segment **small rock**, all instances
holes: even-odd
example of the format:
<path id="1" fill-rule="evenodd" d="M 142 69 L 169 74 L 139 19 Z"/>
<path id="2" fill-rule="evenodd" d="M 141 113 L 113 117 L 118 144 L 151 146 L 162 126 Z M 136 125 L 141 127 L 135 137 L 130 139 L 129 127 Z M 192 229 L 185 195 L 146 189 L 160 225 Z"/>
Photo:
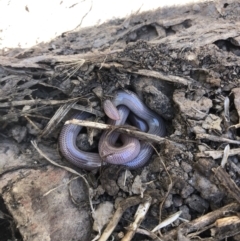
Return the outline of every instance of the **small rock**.
<path id="1" fill-rule="evenodd" d="M 199 196 L 195 194 L 191 195 L 189 198 L 188 197 L 185 201 L 188 206 L 192 209 L 202 214 L 202 213 L 206 212 L 209 207 L 209 206 L 208 202 L 204 200 L 204 199 Z"/>
<path id="2" fill-rule="evenodd" d="M 207 151 L 209 149 L 204 145 L 198 145 L 198 150 L 201 152 Z"/>
<path id="3" fill-rule="evenodd" d="M 128 170 L 125 170 L 125 171 L 121 173 L 118 179 L 117 183 L 119 187 L 120 188 L 125 192 L 130 192 L 131 188 L 131 185 L 133 177 L 132 173 Z"/>
<path id="4" fill-rule="evenodd" d="M 129 41 L 135 41 L 137 38 L 137 33 L 135 32 L 131 32 L 128 37 L 129 39 Z"/>
<path id="5" fill-rule="evenodd" d="M 17 125 L 13 127 L 12 127 L 10 131 L 11 134 L 14 139 L 19 143 L 26 137 L 27 133 L 27 128 L 24 126 Z"/>
<path id="6" fill-rule="evenodd" d="M 183 201 L 181 197 L 178 195 L 174 195 L 172 200 L 173 204 L 175 207 L 179 207 L 182 206 Z"/>
<path id="7" fill-rule="evenodd" d="M 189 213 L 189 207 L 188 209 L 187 205 L 184 205 L 180 207 L 179 210 L 182 211 L 181 217 L 187 220 L 191 220 L 191 215 Z"/>
<path id="8" fill-rule="evenodd" d="M 103 228 L 109 221 L 109 220 L 112 216 L 113 208 L 113 204 L 111 202 L 107 201 L 105 202 L 100 204 L 97 208 L 93 214 L 94 223 L 93 224 L 93 230 L 97 231 L 97 232 Z"/>
<path id="9" fill-rule="evenodd" d="M 101 86 L 97 86 L 96 88 L 92 89 L 93 93 L 99 98 L 102 98 L 103 96 L 103 90 Z"/>
<path id="10" fill-rule="evenodd" d="M 166 37 L 166 29 L 160 25 L 156 24 L 155 27 L 155 28 L 157 32 L 158 37 L 159 39 L 162 38 Z"/>
<path id="11" fill-rule="evenodd" d="M 91 191 L 91 197 L 94 197 L 94 199 L 98 199 L 99 197 L 100 196 L 104 194 L 105 192 L 105 191 L 102 186 L 103 185 L 99 185 L 96 189 L 91 189 L 92 193 Z"/>
<path id="12" fill-rule="evenodd" d="M 207 177 L 207 179 L 211 178 L 212 174 L 212 169 L 213 167 L 217 167 L 216 163 L 211 159 L 213 158 L 198 158 L 197 162 L 195 162 L 194 166 L 194 170 L 197 170 L 198 172 L 199 173 L 206 177 Z"/>
<path id="13" fill-rule="evenodd" d="M 216 130 L 222 132 L 221 124 L 222 120 L 221 118 L 215 115 L 211 114 L 209 114 L 203 122 L 202 127 L 205 129 L 212 130 Z"/>
<path id="14" fill-rule="evenodd" d="M 205 177 L 196 172 L 195 172 L 191 180 L 191 183 L 194 188 L 199 191 L 201 195 L 204 199 L 209 200 L 213 202 L 217 202 L 221 201 L 224 195 L 225 194 L 221 192 L 216 185 L 212 183 Z"/>
<path id="15" fill-rule="evenodd" d="M 190 185 L 186 185 L 182 190 L 180 194 L 182 198 L 186 198 L 191 194 L 194 192 L 194 188 Z"/>
<path id="16" fill-rule="evenodd" d="M 188 173 L 192 171 L 192 166 L 185 162 L 183 162 L 181 163 L 181 167 L 182 167 L 184 171 Z"/>
<path id="17" fill-rule="evenodd" d="M 171 103 L 170 99 L 164 94 L 160 91 L 154 86 L 146 86 L 143 91 L 148 94 L 146 98 L 146 102 L 148 106 L 166 119 L 172 119 L 174 115 L 174 110 Z"/>
<path id="18" fill-rule="evenodd" d="M 34 122 L 34 126 L 35 125 L 34 127 L 31 123 L 27 123 L 26 127 L 27 127 L 28 132 L 33 135 L 38 135 L 42 129 L 43 126 L 39 123 L 38 122 Z"/>
<path id="19" fill-rule="evenodd" d="M 204 119 L 209 111 L 209 110 L 213 105 L 212 100 L 204 96 L 198 100 L 191 100 L 186 98 L 185 95 L 185 90 L 179 90 L 179 89 L 175 91 L 173 96 L 173 100 L 178 106 L 181 112 L 188 117 L 189 117 L 195 120 L 199 120 Z"/>
<path id="20" fill-rule="evenodd" d="M 114 196 L 118 194 L 119 190 L 119 188 L 116 181 L 117 181 L 119 175 L 122 169 L 122 168 L 116 165 L 109 165 L 102 173 L 101 178 L 100 176 L 100 181 L 103 188 L 110 196 Z"/>
<path id="21" fill-rule="evenodd" d="M 173 202 L 172 198 L 172 194 L 169 194 L 166 199 L 164 205 L 165 208 L 168 208 L 172 206 Z"/>
<path id="22" fill-rule="evenodd" d="M 194 10 L 192 11 L 199 12 L 201 10 L 200 6 L 198 4 L 194 4 L 192 8 Z"/>
<path id="23" fill-rule="evenodd" d="M 146 189 L 146 185 L 142 183 L 141 178 L 138 174 L 134 180 L 132 187 L 132 192 L 135 194 L 142 194 Z"/>
<path id="24" fill-rule="evenodd" d="M 37 241 L 44 240 L 69 240 L 69 236 L 73 240 L 88 240 L 91 231 L 91 223 L 88 208 L 84 207 L 81 205 L 78 206 L 74 204 L 69 196 L 69 189 L 68 184 L 71 183 L 71 189 L 75 197 L 76 192 L 78 192 L 77 199 L 87 203 L 87 193 L 84 182 L 80 179 L 73 181 L 71 175 L 64 169 L 48 166 L 49 167 L 28 170 L 23 169 L 10 173 L 9 180 L 12 180 L 3 184 L 5 177 L 0 180 L 0 183 L 5 186 L 0 187 L 0 190 L 7 189 L 7 192 L 2 192 L 1 195 L 17 226 L 22 236 L 26 240 L 33 240 Z"/>
<path id="25" fill-rule="evenodd" d="M 198 134 L 205 134 L 206 132 L 207 131 L 203 128 L 199 126 L 194 126 L 192 129 L 193 133 Z"/>
<path id="26" fill-rule="evenodd" d="M 91 151 L 96 148 L 98 147 L 96 146 L 98 146 L 96 142 L 95 142 L 91 144 L 89 142 L 88 137 L 89 139 L 88 134 L 84 133 L 80 133 L 82 134 L 79 134 L 76 140 L 76 143 L 80 150 L 85 151 Z"/>
<path id="27" fill-rule="evenodd" d="M 149 168 L 148 167 L 144 167 L 141 173 L 141 178 L 142 182 L 146 182 L 149 180 L 147 178 L 149 174 Z"/>

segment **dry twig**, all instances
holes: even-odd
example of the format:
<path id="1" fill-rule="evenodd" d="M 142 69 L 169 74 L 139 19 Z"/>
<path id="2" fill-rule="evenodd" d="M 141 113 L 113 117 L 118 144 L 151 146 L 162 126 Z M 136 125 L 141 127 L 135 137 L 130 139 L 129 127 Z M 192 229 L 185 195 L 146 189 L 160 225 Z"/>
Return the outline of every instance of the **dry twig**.
<path id="1" fill-rule="evenodd" d="M 133 197 L 131 197 L 126 199 L 121 202 L 120 203 L 116 211 L 105 229 L 100 238 L 98 241 L 105 241 L 108 239 L 115 228 L 120 220 L 124 212 L 130 207 L 138 204 L 144 202 L 149 199 L 149 196 L 147 196 L 142 199 L 141 197 L 137 196 Z"/>
<path id="2" fill-rule="evenodd" d="M 211 141 L 219 142 L 223 142 L 233 144 L 240 144 L 240 141 L 228 139 L 229 138 L 225 138 L 218 136 L 206 134 L 204 134 L 200 133 L 202 134 L 197 134 L 196 137 L 196 139 L 207 139 Z"/>
<path id="3" fill-rule="evenodd" d="M 150 70 L 146 69 L 139 69 L 136 71 L 131 70 L 133 69 L 128 69 L 124 68 L 124 65 L 116 62 L 112 62 L 110 63 L 104 63 L 100 66 L 106 68 L 108 68 L 109 69 L 113 67 L 122 69 L 128 72 L 129 73 L 137 74 L 143 76 L 151 77 L 162 80 L 167 81 L 173 83 L 181 84 L 187 86 L 191 85 L 194 81 L 194 80 L 181 77 L 172 75 L 168 75 L 159 71 Z M 130 61 L 132 61 L 131 59 Z"/>
<path id="4" fill-rule="evenodd" d="M 126 127 L 114 126 L 106 124 L 88 121 L 82 120 L 73 119 L 73 120 L 66 121 L 65 124 L 74 124 L 92 128 L 103 129 L 107 129 L 114 130 L 121 133 L 127 134 L 146 141 L 160 143 L 166 140 L 165 138 L 155 135 L 127 128 Z"/>
<path id="5" fill-rule="evenodd" d="M 215 176 L 221 185 L 224 186 L 224 187 L 231 196 L 235 198 L 235 199 L 240 205 L 240 190 L 239 188 L 231 178 L 227 172 L 221 167 L 217 167 L 219 168 L 213 168 L 212 171 L 214 172 Z"/>
<path id="6" fill-rule="evenodd" d="M 223 157 L 224 151 L 225 150 L 214 150 L 212 151 L 206 151 L 199 153 L 196 154 L 196 157 L 212 157 L 214 159 L 218 159 Z M 240 154 L 240 148 L 235 148 L 237 149 L 230 149 L 228 154 L 229 156 L 233 156 L 239 154 Z"/>
<path id="7" fill-rule="evenodd" d="M 150 196 L 146 196 L 145 199 L 144 203 L 140 204 L 134 217 L 134 222 L 130 224 L 128 228 L 126 229 L 128 230 L 124 237 L 123 237 L 121 241 L 128 241 L 132 240 L 132 238 L 136 232 L 138 227 L 139 227 L 141 223 L 144 219 L 148 211 L 151 204 L 152 198 Z"/>
<path id="8" fill-rule="evenodd" d="M 204 227 L 208 226 L 214 223 L 216 220 L 238 211 L 240 210 L 240 205 L 237 203 L 232 203 L 228 205 L 227 205 L 200 217 L 190 222 L 181 224 L 181 226 L 165 234 L 162 238 L 164 241 L 168 241 L 177 240 L 177 234 L 178 236 L 180 231 L 183 235 L 204 229 Z"/>
<path id="9" fill-rule="evenodd" d="M 63 100 L 48 100 L 40 99 L 30 100 L 12 101 L 8 102 L 0 103 L 0 108 L 3 108 L 15 106 L 24 106 L 43 105 L 60 105 L 73 102 L 76 101 L 77 101 L 81 98 L 73 98 L 75 99 Z"/>

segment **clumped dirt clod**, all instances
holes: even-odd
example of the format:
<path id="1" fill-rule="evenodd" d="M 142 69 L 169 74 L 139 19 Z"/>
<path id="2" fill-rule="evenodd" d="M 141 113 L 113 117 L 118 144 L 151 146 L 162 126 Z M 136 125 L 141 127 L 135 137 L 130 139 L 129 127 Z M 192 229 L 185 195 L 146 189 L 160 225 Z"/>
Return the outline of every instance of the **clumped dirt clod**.
<path id="1" fill-rule="evenodd" d="M 229 237 L 235 241 L 239 240 L 240 226 L 239 212 L 240 208 L 239 198 L 240 175 L 239 147 L 240 89 L 239 77 L 240 73 L 239 42 L 240 30 L 240 4 L 236 1 L 217 1 L 163 9 L 131 16 L 126 20 L 113 20 L 100 26 L 67 33 L 46 44 L 41 44 L 28 50 L 18 49 L 3 51 L 0 57 L 0 193 L 8 214 L 0 216 L 3 220 L 11 220 L 11 225 L 15 224 L 23 240 L 107 240 L 110 236 L 116 240 L 162 240 L 166 241 L 179 240 L 223 240 Z M 58 135 L 63 124 L 75 110 L 86 111 L 95 115 L 90 121 L 80 122 L 89 129 L 86 133 L 79 137 L 79 142 L 86 143 L 87 138 L 90 145 L 83 145 L 88 150 L 94 150 L 102 129 L 106 128 L 102 105 L 104 99 L 110 99 L 117 89 L 131 89 L 152 109 L 165 119 L 168 132 L 167 138 L 159 138 L 122 127 L 119 131 L 129 133 L 153 144 L 156 151 L 145 167 L 135 170 L 129 170 L 125 167 L 114 166 L 105 166 L 97 171 L 88 172 L 72 166 L 61 157 L 58 150 Z M 16 229 L 12 228 L 10 239 L 16 238 Z M 94 222 L 94 229 L 90 228 Z"/>

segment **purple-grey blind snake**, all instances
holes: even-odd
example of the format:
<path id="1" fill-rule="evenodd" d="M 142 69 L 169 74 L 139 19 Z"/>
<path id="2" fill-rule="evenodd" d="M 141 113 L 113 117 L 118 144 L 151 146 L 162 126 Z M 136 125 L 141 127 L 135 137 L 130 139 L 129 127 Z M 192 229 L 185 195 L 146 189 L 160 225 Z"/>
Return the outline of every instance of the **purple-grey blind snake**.
<path id="1" fill-rule="evenodd" d="M 104 131 L 100 139 L 98 148 L 100 154 L 96 153 L 86 152 L 79 149 L 76 144 L 76 139 L 82 128 L 81 126 L 72 124 L 63 125 L 59 138 L 60 151 L 67 160 L 78 167 L 88 170 L 92 170 L 98 168 L 107 162 L 120 165 L 125 165 L 130 169 L 135 169 L 145 165 L 153 153 L 153 149 L 150 144 L 142 141 L 139 142 L 137 139 L 124 134 L 120 134 L 116 132 L 108 133 L 110 131 Z M 116 92 L 116 93 L 111 101 L 105 101 L 104 106 L 105 113 L 118 120 L 113 120 L 109 118 L 108 123 L 112 125 L 121 125 L 125 124 L 127 118 L 137 127 L 142 131 L 157 135 L 162 137 L 166 135 L 166 129 L 165 124 L 162 118 L 146 106 L 133 92 L 126 90 L 121 90 Z M 85 112 L 78 112 L 72 116 L 72 119 L 79 119 L 83 120 L 89 118 L 92 114 Z M 116 148 L 115 144 L 119 136 L 123 144 L 122 146 Z M 114 105 L 116 108 L 113 111 Z"/>
<path id="2" fill-rule="evenodd" d="M 113 164 L 124 164 L 134 159 L 139 154 L 140 150 L 140 143 L 138 139 L 122 134 L 121 135 L 117 132 L 113 131 L 114 132 L 104 131 L 100 139 L 98 147 L 100 156 L 105 162 Z M 126 106 L 122 105 L 117 108 L 113 106 L 113 109 L 118 113 L 117 118 L 120 118 L 117 120 L 113 120 L 109 118 L 108 120 L 108 124 L 115 126 L 124 125 L 126 121 L 130 111 Z M 116 140 L 117 142 L 119 135 L 123 145 L 119 147 L 116 147 Z"/>

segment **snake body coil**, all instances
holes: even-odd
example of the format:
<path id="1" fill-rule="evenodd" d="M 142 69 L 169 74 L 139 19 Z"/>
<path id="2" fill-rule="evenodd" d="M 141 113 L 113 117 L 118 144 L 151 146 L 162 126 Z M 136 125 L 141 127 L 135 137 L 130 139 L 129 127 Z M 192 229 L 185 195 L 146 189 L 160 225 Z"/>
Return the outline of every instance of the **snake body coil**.
<path id="1" fill-rule="evenodd" d="M 108 131 L 104 131 L 99 142 L 99 154 L 86 152 L 79 149 L 76 144 L 76 138 L 82 128 L 81 126 L 72 124 L 63 125 L 59 138 L 60 151 L 66 159 L 78 167 L 88 170 L 99 168 L 103 163 L 102 161 L 120 165 L 125 165 L 131 169 L 134 169 L 143 166 L 149 159 L 153 153 L 153 149 L 151 145 L 145 142 L 141 141 L 140 142 L 135 138 L 130 137 L 130 136 L 113 132 L 108 135 Z M 131 121 L 142 131 L 157 135 L 162 137 L 166 135 L 166 128 L 163 119 L 150 109 L 131 91 L 118 91 L 111 102 L 106 102 L 104 107 L 111 116 L 112 105 L 118 108 L 117 109 L 120 116 L 116 115 L 116 109 L 113 110 L 114 114 L 112 116 L 117 116 L 116 120 L 109 119 L 108 123 L 112 125 L 124 125 L 129 115 L 130 122 Z M 71 118 L 84 120 L 91 116 L 91 114 L 84 112 L 78 112 Z M 119 136 L 120 136 L 123 145 L 117 148 L 115 144 Z"/>

